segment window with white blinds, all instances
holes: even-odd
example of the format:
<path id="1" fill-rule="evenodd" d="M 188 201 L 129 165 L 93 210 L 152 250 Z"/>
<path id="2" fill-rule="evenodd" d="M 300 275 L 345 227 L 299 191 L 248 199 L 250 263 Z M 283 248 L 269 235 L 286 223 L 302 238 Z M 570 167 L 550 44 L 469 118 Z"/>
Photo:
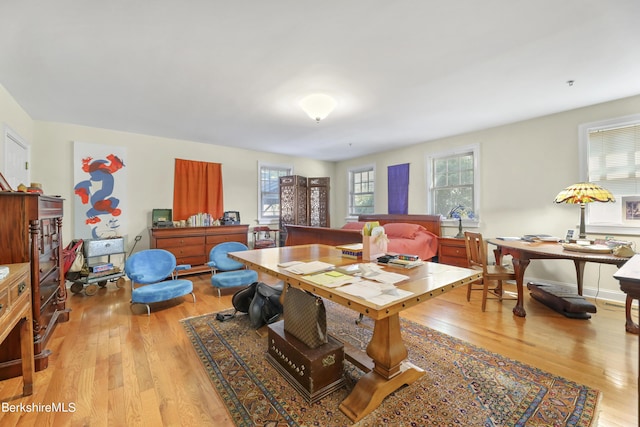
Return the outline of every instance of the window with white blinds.
<path id="1" fill-rule="evenodd" d="M 640 195 L 640 123 L 614 128 L 593 130 L 588 133 L 589 147 L 589 158 L 588 173 L 589 181 L 600 185 L 617 195 Z"/>
<path id="2" fill-rule="evenodd" d="M 630 206 L 638 206 L 640 202 L 640 114 L 626 117 L 581 125 L 579 131 L 580 135 L 581 180 L 595 183 L 609 190 L 616 199 L 616 203 L 592 203 L 587 205 L 588 212 L 586 224 L 588 232 L 635 234 L 640 234 L 640 219 L 628 217 L 627 210 Z"/>

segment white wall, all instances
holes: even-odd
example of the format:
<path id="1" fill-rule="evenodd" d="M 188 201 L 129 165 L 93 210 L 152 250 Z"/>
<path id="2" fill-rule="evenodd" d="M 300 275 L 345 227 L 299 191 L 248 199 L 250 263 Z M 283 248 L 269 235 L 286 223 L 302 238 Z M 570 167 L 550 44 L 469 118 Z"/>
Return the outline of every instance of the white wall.
<path id="1" fill-rule="evenodd" d="M 136 235 L 143 236 L 135 250 L 149 247 L 148 228 L 151 222 L 151 212 L 153 208 L 172 208 L 173 202 L 174 158 L 221 163 L 223 172 L 224 202 L 225 210 L 239 211 L 242 223 L 254 225 L 257 217 L 258 161 L 293 164 L 295 173 L 306 176 L 331 176 L 335 167 L 334 163 L 318 161 L 187 141 L 163 138 L 67 124 L 44 122 L 35 122 L 35 142 L 33 150 L 33 162 L 32 180 L 43 183 L 45 193 L 60 195 L 66 200 L 64 238 L 66 242 L 72 237 L 74 188 L 73 141 L 126 147 L 126 154 L 127 198 L 130 211 L 128 233 L 129 242 Z"/>

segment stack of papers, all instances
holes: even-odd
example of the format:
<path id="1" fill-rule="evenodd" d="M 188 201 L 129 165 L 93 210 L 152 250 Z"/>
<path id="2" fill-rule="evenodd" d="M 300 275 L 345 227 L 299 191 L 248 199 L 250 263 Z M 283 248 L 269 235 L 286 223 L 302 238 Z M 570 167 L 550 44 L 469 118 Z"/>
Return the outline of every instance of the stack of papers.
<path id="1" fill-rule="evenodd" d="M 362 277 L 368 279 L 383 283 L 388 283 L 393 284 L 409 279 L 409 276 L 383 270 L 380 266 L 374 263 L 367 264 L 360 264 L 360 270 Z"/>
<path id="2" fill-rule="evenodd" d="M 397 288 L 393 285 L 366 280 L 362 280 L 355 283 L 342 286 L 339 290 L 353 296 L 359 297 L 374 304 L 382 306 L 406 297 L 412 295 L 412 292 L 400 289 Z"/>
<path id="3" fill-rule="evenodd" d="M 285 269 L 290 272 L 296 274 L 306 275 L 325 271 L 334 269 L 334 265 L 327 263 L 319 261 L 313 261 L 309 262 L 301 262 L 286 266 L 283 264 L 279 265 L 286 268 Z"/>
<path id="4" fill-rule="evenodd" d="M 0 266 L 0 279 L 3 279 L 8 276 L 9 272 L 9 267 L 7 266 Z"/>
<path id="5" fill-rule="evenodd" d="M 335 271 L 330 271 L 323 273 L 305 276 L 304 279 L 316 284 L 326 287 L 331 288 L 339 287 L 346 284 L 356 282 L 361 280 L 361 278 L 352 276 Z"/>

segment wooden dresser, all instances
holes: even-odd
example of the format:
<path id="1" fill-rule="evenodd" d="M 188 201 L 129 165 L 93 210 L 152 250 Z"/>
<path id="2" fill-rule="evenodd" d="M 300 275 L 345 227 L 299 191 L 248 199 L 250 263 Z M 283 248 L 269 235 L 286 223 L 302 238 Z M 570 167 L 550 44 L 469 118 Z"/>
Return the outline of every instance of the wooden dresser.
<path id="1" fill-rule="evenodd" d="M 233 241 L 247 245 L 248 233 L 248 225 L 238 225 L 226 225 L 206 227 L 179 227 L 151 228 L 151 248 L 167 250 L 175 255 L 177 264 L 189 264 L 193 267 L 188 270 L 182 270 L 178 274 L 192 274 L 211 271 L 205 263 L 209 261 L 209 251 L 219 243 Z"/>
<path id="2" fill-rule="evenodd" d="M 9 268 L 9 274 L 4 279 L 0 279 L 0 344 L 4 341 L 15 328 L 19 331 L 19 344 L 21 360 L 21 373 L 23 377 L 23 395 L 31 395 L 33 391 L 34 361 L 33 330 L 30 277 L 30 263 L 25 263 L 3 265 Z"/>
<path id="3" fill-rule="evenodd" d="M 439 237 L 438 258 L 439 263 L 457 266 L 467 268 L 468 266 L 465 243 L 464 239 L 449 237 Z"/>
<path id="4" fill-rule="evenodd" d="M 65 308 L 67 295 L 63 270 L 62 241 L 63 199 L 59 198 L 29 193 L 13 192 L 1 192 L 0 197 L 0 208 L 2 212 L 2 220 L 0 224 L 0 264 L 30 263 L 31 290 L 35 363 L 35 370 L 39 371 L 47 368 L 50 352 L 46 346 L 57 323 L 69 320 L 69 310 Z M 20 337 L 18 328 L 15 328 L 0 347 L 0 379 L 21 375 Z"/>

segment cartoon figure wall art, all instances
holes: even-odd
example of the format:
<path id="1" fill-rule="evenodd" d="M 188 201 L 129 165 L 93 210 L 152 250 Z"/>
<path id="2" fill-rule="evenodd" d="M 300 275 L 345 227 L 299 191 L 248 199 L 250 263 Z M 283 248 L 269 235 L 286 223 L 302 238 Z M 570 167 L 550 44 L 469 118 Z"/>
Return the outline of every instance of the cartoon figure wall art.
<path id="1" fill-rule="evenodd" d="M 75 166 L 74 187 L 75 238 L 90 239 L 98 239 L 126 235 L 123 229 L 126 210 L 124 197 L 125 181 L 125 174 L 124 149 L 119 147 L 113 147 L 87 143 L 75 142 L 74 147 Z"/>

